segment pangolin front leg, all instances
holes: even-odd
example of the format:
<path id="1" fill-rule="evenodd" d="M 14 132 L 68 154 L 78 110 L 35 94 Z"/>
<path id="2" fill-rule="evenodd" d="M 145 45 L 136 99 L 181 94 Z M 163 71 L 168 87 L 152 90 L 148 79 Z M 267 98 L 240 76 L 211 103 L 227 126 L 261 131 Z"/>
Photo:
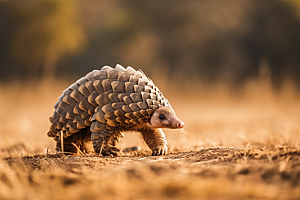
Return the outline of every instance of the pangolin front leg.
<path id="1" fill-rule="evenodd" d="M 159 129 L 143 129 L 139 130 L 142 134 L 144 139 L 148 146 L 152 151 L 152 155 L 154 156 L 161 155 L 166 155 L 167 153 L 168 148 L 167 141 L 165 137 L 165 135 L 162 130 L 158 128 Z"/>
<path id="2" fill-rule="evenodd" d="M 91 138 L 93 143 L 93 147 L 94 147 L 96 153 L 100 153 L 104 156 L 108 156 L 112 155 L 117 156 L 118 152 L 120 151 L 116 146 L 117 142 L 118 142 L 120 137 L 122 137 L 122 136 L 119 131 L 109 131 L 109 134 L 106 133 L 108 132 L 106 129 L 105 131 L 98 133 L 93 133 L 91 134 Z"/>

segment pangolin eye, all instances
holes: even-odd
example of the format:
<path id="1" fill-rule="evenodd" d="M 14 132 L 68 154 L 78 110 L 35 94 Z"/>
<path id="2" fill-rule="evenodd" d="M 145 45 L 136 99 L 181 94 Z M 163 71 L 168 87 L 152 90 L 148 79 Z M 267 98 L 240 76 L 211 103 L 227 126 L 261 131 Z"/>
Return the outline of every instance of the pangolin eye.
<path id="1" fill-rule="evenodd" d="M 164 114 L 160 114 L 159 117 L 160 120 L 164 120 L 165 118 Z"/>

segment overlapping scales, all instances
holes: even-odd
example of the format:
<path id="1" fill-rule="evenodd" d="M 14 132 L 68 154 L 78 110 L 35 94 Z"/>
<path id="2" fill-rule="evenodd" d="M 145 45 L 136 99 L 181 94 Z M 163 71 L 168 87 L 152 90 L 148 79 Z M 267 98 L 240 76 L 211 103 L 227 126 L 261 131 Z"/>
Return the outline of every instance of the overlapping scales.
<path id="1" fill-rule="evenodd" d="M 118 126 L 131 126 L 149 120 L 155 110 L 162 106 L 170 106 L 168 101 L 150 79 L 147 78 L 141 71 L 137 71 L 130 67 L 124 68 L 119 64 L 114 68 L 105 65 L 101 70 L 94 70 L 78 80 L 67 88 L 54 106 L 55 110 L 52 117 L 50 117 L 51 126 L 48 135 L 52 137 L 59 136 L 61 130 L 65 138 L 77 132 L 81 129 L 91 126 L 91 132 L 97 133 L 101 132 L 101 138 L 108 134 L 110 130 L 114 130 Z"/>

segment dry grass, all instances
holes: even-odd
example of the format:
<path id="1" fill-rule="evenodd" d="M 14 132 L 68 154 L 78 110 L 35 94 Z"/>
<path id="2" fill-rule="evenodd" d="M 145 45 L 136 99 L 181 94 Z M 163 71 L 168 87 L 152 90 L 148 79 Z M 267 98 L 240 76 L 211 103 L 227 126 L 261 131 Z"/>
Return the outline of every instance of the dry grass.
<path id="1" fill-rule="evenodd" d="M 188 91 L 183 96 L 179 96 L 169 91 L 164 92 L 177 112 L 178 117 L 182 119 L 186 125 L 185 130 L 165 130 L 169 142 L 170 154 L 163 157 L 151 157 L 147 148 L 138 135 L 134 133 L 126 135 L 119 145 L 122 148 L 133 146 L 142 146 L 142 151 L 125 154 L 117 158 L 106 158 L 90 155 L 62 158 L 54 152 L 54 141 L 46 136 L 49 126 L 48 118 L 53 112 L 53 105 L 63 89 L 69 85 L 64 82 L 44 82 L 37 84 L 12 84 L 0 86 L 0 102 L 2 106 L 0 113 L 0 157 L 0 199 L 201 199 L 300 199 L 300 129 L 299 125 L 300 111 L 299 99 L 292 87 L 287 84 L 280 94 L 274 94 L 268 84 L 257 82 L 249 83 L 239 95 L 233 95 L 227 87 L 217 85 L 205 90 L 200 85 L 196 95 Z M 208 148 L 217 146 L 230 147 L 238 147 L 232 149 L 220 148 Z"/>

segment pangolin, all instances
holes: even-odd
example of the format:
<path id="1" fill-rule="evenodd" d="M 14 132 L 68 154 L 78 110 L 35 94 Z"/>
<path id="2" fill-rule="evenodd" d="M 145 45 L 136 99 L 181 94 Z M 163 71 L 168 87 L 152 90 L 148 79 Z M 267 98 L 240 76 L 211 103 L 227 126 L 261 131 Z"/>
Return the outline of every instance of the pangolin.
<path id="1" fill-rule="evenodd" d="M 64 152 L 77 152 L 79 149 L 87 151 L 87 144 L 92 143 L 94 151 L 105 156 L 113 155 L 117 156 L 119 149 L 115 146 L 125 131 L 137 131 L 141 133 L 145 142 L 152 151 L 152 155 L 166 155 L 168 148 L 166 138 L 161 128 L 168 128 L 175 129 L 184 127 L 184 123 L 176 117 L 175 113 L 170 104 L 160 91 L 146 75 L 141 71 L 137 71 L 131 67 L 125 68 L 118 64 L 115 68 L 105 66 L 99 70 L 94 70 L 78 80 L 67 88 L 59 98 L 58 102 L 54 106 L 55 110 L 52 116 L 49 118 L 51 123 L 50 129 L 47 135 L 54 138 L 57 143 L 56 150 L 61 150 L 61 141 L 63 141 Z"/>

